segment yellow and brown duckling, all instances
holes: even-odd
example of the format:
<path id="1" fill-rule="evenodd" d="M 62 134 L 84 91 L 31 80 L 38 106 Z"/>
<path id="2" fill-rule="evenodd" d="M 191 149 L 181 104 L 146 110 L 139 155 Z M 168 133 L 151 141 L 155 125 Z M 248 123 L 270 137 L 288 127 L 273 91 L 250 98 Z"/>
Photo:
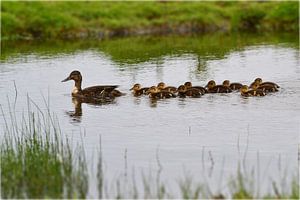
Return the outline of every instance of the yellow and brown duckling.
<path id="1" fill-rule="evenodd" d="M 250 88 L 253 88 L 254 84 L 258 84 L 259 86 L 266 85 L 270 85 L 276 88 L 280 88 L 280 86 L 275 83 L 271 82 L 267 81 L 269 82 L 263 82 L 261 78 L 257 78 L 254 80 L 255 81 L 250 84 Z"/>
<path id="2" fill-rule="evenodd" d="M 222 85 L 231 89 L 232 90 L 240 90 L 240 89 L 243 85 L 240 83 L 230 83 L 230 81 L 228 80 L 224 80 Z"/>
<path id="3" fill-rule="evenodd" d="M 278 90 L 276 87 L 276 86 L 270 84 L 266 84 L 260 85 L 257 83 L 256 83 L 252 85 L 252 87 L 254 90 L 258 90 L 258 89 L 263 91 L 267 93 L 270 92 L 277 92 Z"/>
<path id="4" fill-rule="evenodd" d="M 178 88 L 178 93 L 177 93 L 179 97 L 184 98 L 188 96 L 189 97 L 197 98 L 201 97 L 204 93 L 200 92 L 202 91 L 196 88 L 188 88 L 184 85 L 180 85 Z"/>
<path id="5" fill-rule="evenodd" d="M 176 97 L 176 95 L 174 93 L 166 91 L 159 91 L 159 89 L 155 86 L 151 86 L 153 87 L 150 87 L 148 91 L 149 93 L 149 97 L 153 99 L 157 99 L 172 98 Z"/>
<path id="6" fill-rule="evenodd" d="M 206 93 L 207 93 L 207 91 L 204 87 L 198 86 L 193 86 L 191 82 L 185 82 L 184 85 L 187 89 L 193 88 L 196 89 L 201 90 L 199 91 L 203 94 L 202 95 Z"/>
<path id="7" fill-rule="evenodd" d="M 141 84 L 137 83 L 129 90 L 132 90 L 133 95 L 136 96 L 140 96 L 144 94 L 146 94 L 149 89 L 149 87 L 143 87 L 142 89 Z"/>
<path id="8" fill-rule="evenodd" d="M 207 87 L 208 94 L 209 93 L 229 93 L 233 91 L 229 88 L 225 86 L 221 85 L 216 85 L 215 81 L 214 80 L 210 80 L 205 87 Z"/>
<path id="9" fill-rule="evenodd" d="M 173 86 L 165 86 L 167 85 L 163 82 L 159 82 L 161 83 L 158 83 L 157 88 L 159 91 L 165 91 L 175 93 L 177 92 L 177 88 Z"/>
<path id="10" fill-rule="evenodd" d="M 94 86 L 82 89 L 81 87 L 82 81 L 82 77 L 80 72 L 76 70 L 70 73 L 70 75 L 65 79 L 61 81 L 64 82 L 71 80 L 74 80 L 75 84 L 71 94 L 74 97 L 80 98 L 84 101 L 90 99 L 96 99 L 113 98 L 118 96 L 125 95 L 116 89 L 119 85 L 102 85 Z"/>
<path id="11" fill-rule="evenodd" d="M 259 89 L 255 89 L 249 90 L 248 86 L 247 85 L 243 85 L 240 90 L 242 96 L 246 97 L 253 96 L 265 96 L 266 94 L 263 90 Z"/>

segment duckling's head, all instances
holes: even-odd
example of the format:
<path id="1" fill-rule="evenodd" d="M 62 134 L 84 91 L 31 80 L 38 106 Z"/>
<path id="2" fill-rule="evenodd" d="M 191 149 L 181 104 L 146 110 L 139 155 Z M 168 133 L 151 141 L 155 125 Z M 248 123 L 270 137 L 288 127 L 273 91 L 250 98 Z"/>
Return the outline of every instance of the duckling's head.
<path id="1" fill-rule="evenodd" d="M 252 86 L 253 89 L 256 90 L 258 88 L 260 84 L 257 82 L 255 82 Z"/>
<path id="2" fill-rule="evenodd" d="M 155 86 L 151 86 L 148 91 L 148 93 L 157 93 L 158 92 L 158 88 Z"/>
<path id="3" fill-rule="evenodd" d="M 80 72 L 76 70 L 74 71 L 72 71 L 68 77 L 65 79 L 61 81 L 64 82 L 71 80 L 74 80 L 75 82 L 83 80 L 82 79 L 82 77 Z"/>
<path id="4" fill-rule="evenodd" d="M 183 93 L 186 92 L 187 87 L 184 85 L 180 85 L 177 90 L 179 93 Z"/>
<path id="5" fill-rule="evenodd" d="M 228 87 L 230 86 L 230 81 L 228 80 L 224 80 L 223 82 L 223 86 Z"/>
<path id="6" fill-rule="evenodd" d="M 139 83 L 135 83 L 137 84 L 134 84 L 132 88 L 130 90 L 136 91 L 140 89 L 141 89 L 141 85 Z"/>
<path id="7" fill-rule="evenodd" d="M 214 80 L 210 80 L 207 84 L 206 87 L 209 89 L 211 89 L 216 86 L 216 84 Z"/>
<path id="8" fill-rule="evenodd" d="M 184 85 L 186 88 L 191 88 L 192 87 L 192 83 L 190 82 L 185 82 Z"/>
<path id="9" fill-rule="evenodd" d="M 256 83 L 261 84 L 262 83 L 262 79 L 261 78 L 257 78 L 253 81 Z"/>
<path id="10" fill-rule="evenodd" d="M 159 84 L 158 82 L 157 88 L 160 90 L 165 88 L 165 86 L 166 86 L 164 82 L 160 82 Z"/>
<path id="11" fill-rule="evenodd" d="M 246 93 L 248 90 L 248 86 L 247 85 L 243 85 L 240 90 L 241 93 Z"/>

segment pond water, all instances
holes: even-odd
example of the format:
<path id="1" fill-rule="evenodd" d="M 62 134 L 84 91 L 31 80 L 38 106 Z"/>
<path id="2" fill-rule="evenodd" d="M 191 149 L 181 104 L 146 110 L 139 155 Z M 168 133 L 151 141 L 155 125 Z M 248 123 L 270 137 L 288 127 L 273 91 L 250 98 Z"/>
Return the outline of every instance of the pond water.
<path id="1" fill-rule="evenodd" d="M 69 136 L 75 142 L 83 142 L 87 155 L 89 165 L 92 170 L 90 177 L 92 183 L 97 183 L 95 167 L 101 136 L 105 178 L 111 182 L 123 176 L 131 178 L 134 170 L 137 178 L 141 176 L 141 172 L 156 174 L 159 170 L 159 176 L 174 193 L 178 194 L 178 180 L 188 174 L 197 182 L 207 182 L 212 191 L 224 191 L 231 175 L 236 175 L 238 162 L 245 158 L 249 170 L 259 168 L 261 175 L 255 178 L 265 192 L 271 190 L 270 180 L 276 180 L 283 176 L 285 169 L 289 177 L 297 173 L 298 165 L 298 150 L 300 127 L 300 76 L 298 40 L 297 36 L 283 35 L 214 35 L 210 36 L 180 37 L 176 36 L 160 37 L 126 38 L 101 41 L 89 41 L 67 42 L 57 41 L 26 43 L 2 43 L 0 75 L 0 102 L 6 114 L 8 110 L 7 96 L 12 102 L 15 96 L 15 82 L 18 94 L 16 112 L 21 115 L 27 107 L 27 94 L 37 104 L 44 108 L 44 97 L 49 98 L 51 112 L 55 113 L 63 133 Z M 151 102 L 147 96 L 135 97 L 128 91 L 134 83 L 140 83 L 144 86 L 150 86 L 162 81 L 169 85 L 177 86 L 189 80 L 195 85 L 204 85 L 213 78 L 218 84 L 227 79 L 233 82 L 249 84 L 257 77 L 261 77 L 265 80 L 278 83 L 281 87 L 279 92 L 262 97 L 242 98 L 238 92 L 227 94 L 206 94 L 200 98 L 170 99 Z M 73 70 L 81 71 L 83 78 L 83 87 L 102 84 L 119 84 L 119 90 L 128 94 L 107 105 L 92 105 L 82 104 L 82 116 L 78 117 L 70 115 L 75 110 L 70 93 L 74 82 L 60 83 Z M 90 197 L 97 197 L 96 184 L 90 184 Z M 3 134 L 4 121 L 1 117 L 0 123 Z"/>

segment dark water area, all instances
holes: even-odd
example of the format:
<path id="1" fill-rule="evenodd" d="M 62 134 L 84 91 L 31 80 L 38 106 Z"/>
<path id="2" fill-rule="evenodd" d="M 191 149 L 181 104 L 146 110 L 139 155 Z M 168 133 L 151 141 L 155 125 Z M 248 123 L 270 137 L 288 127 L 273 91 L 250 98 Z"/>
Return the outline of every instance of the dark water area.
<path id="1" fill-rule="evenodd" d="M 49 109 L 57 116 L 62 132 L 76 142 L 83 142 L 90 167 L 94 169 L 97 161 L 97 153 L 100 147 L 99 139 L 101 134 L 104 168 L 107 179 L 114 180 L 126 171 L 128 178 L 134 168 L 138 177 L 142 170 L 156 172 L 159 167 L 158 162 L 163 166 L 160 176 L 176 194 L 178 187 L 174 178 L 181 178 L 186 172 L 208 182 L 212 190 L 223 190 L 226 183 L 226 177 L 236 174 L 238 161 L 245 158 L 249 168 L 259 166 L 262 175 L 259 179 L 263 190 L 269 191 L 271 186 L 267 186 L 271 177 L 278 177 L 283 174 L 278 168 L 280 162 L 290 177 L 297 173 L 300 125 L 300 87 L 299 44 L 297 36 L 285 35 L 205 35 L 207 36 L 181 37 L 175 36 L 159 37 L 125 38 L 100 41 L 57 41 L 14 43 L 2 43 L 0 75 L 0 102 L 5 114 L 9 111 L 7 98 L 14 102 L 17 87 L 16 112 L 21 115 L 27 109 L 27 95 L 44 109 L 44 98 L 49 99 Z M 221 84 L 225 79 L 246 84 L 250 84 L 258 76 L 264 80 L 278 83 L 281 87 L 279 92 L 262 97 L 243 98 L 238 92 L 227 94 L 206 94 L 200 98 L 179 98 L 151 101 L 148 96 L 134 97 L 129 90 L 135 82 L 148 87 L 162 81 L 169 85 L 177 86 L 187 81 L 203 86 L 212 79 Z M 73 70 L 81 71 L 83 78 L 83 87 L 97 85 L 118 84 L 119 90 L 128 94 L 118 98 L 113 103 L 102 105 L 81 104 L 82 116 L 74 116 L 76 102 L 72 102 L 71 93 L 73 82 L 60 83 Z M 91 185 L 90 196 L 96 197 L 95 186 Z M 0 122 L 2 133 L 5 125 L 4 121 L 1 117 Z M 91 174 L 90 181 L 96 181 L 95 175 Z M 126 151 L 126 166 L 123 158 Z"/>

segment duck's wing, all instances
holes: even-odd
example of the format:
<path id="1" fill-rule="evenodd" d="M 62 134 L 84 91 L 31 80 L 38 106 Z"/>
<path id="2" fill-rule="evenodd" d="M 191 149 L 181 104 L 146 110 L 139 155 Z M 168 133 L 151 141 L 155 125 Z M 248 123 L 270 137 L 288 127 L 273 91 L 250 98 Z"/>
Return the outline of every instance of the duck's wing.
<path id="1" fill-rule="evenodd" d="M 88 87 L 82 90 L 82 94 L 85 96 L 92 97 L 96 97 L 100 95 L 101 96 L 106 96 L 106 94 L 108 94 L 114 90 L 114 89 L 118 87 L 118 85 L 102 85 L 100 86 L 96 86 Z"/>

